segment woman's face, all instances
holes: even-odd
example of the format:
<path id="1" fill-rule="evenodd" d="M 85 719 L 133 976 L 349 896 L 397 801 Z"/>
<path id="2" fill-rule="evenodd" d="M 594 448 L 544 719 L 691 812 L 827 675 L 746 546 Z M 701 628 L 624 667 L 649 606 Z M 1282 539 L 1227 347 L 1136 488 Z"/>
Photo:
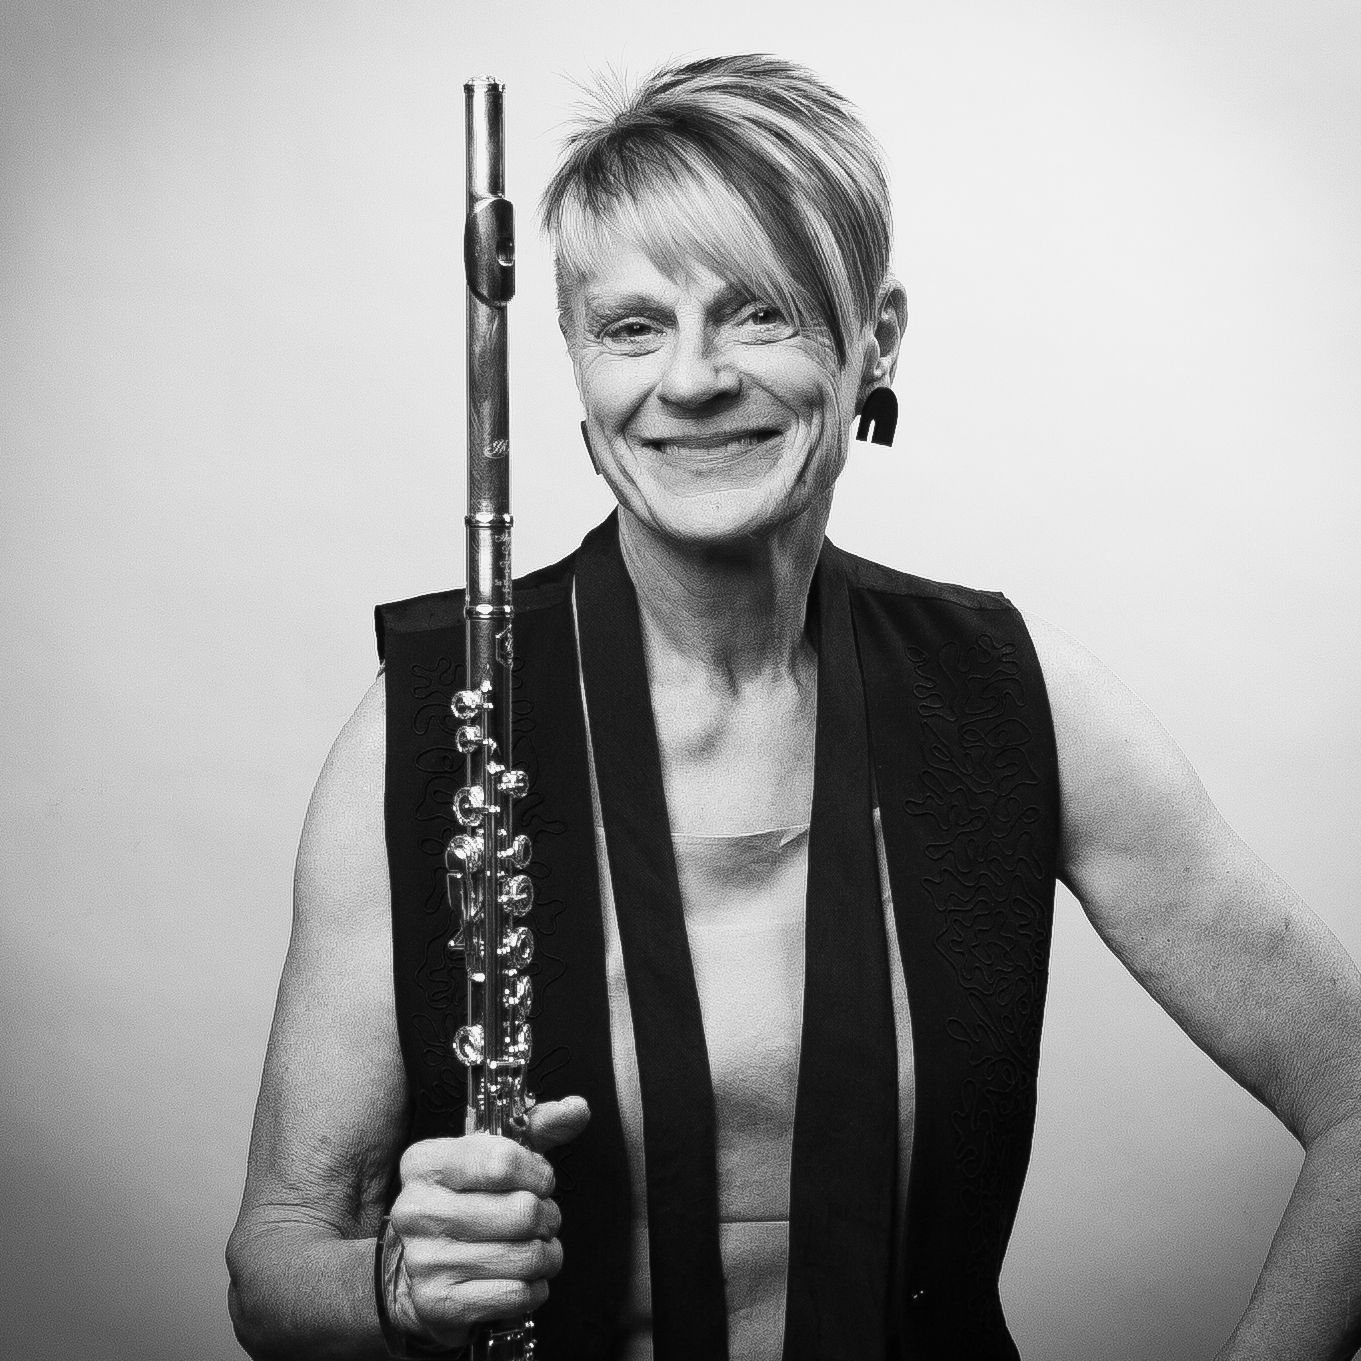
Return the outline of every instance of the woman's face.
<path id="1" fill-rule="evenodd" d="M 600 260 L 574 290 L 568 336 L 594 458 L 622 507 L 656 532 L 683 542 L 717 542 L 772 531 L 816 507 L 823 515 L 843 466 L 861 375 L 861 356 L 853 349 L 850 363 L 839 367 L 829 338 L 799 330 L 774 301 L 734 286 L 700 265 L 680 279 L 664 273 L 639 249 L 623 245 Z"/>

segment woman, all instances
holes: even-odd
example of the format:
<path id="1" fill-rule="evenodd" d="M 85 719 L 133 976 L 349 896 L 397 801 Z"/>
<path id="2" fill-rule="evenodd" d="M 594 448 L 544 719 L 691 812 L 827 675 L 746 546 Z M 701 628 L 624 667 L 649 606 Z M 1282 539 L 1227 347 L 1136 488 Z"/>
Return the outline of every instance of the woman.
<path id="1" fill-rule="evenodd" d="M 378 611 L 386 670 L 341 736 L 318 783 L 301 849 L 295 924 L 265 1076 L 243 1212 L 230 1249 L 237 1333 L 255 1355 L 452 1355 L 478 1321 L 536 1310 L 545 1356 L 1013 1356 L 996 1285 L 1028 1155 L 1054 877 L 1063 876 L 1115 952 L 1198 1043 L 1275 1110 L 1307 1147 L 1301 1179 L 1246 1315 L 1222 1356 L 1338 1356 L 1361 1341 L 1361 1304 L 1349 1289 L 1361 1251 L 1361 983 L 1335 941 L 1229 832 L 1166 734 L 1089 655 L 1000 597 L 907 577 L 831 549 L 823 533 L 857 413 L 881 435 L 906 309 L 889 267 L 887 188 L 873 143 L 847 104 L 799 67 L 748 56 L 673 68 L 574 135 L 543 203 L 590 458 L 620 506 L 574 555 L 516 588 L 524 743 L 535 799 L 542 1053 L 530 1149 L 461 1130 L 461 1071 L 448 1053 L 460 995 L 440 903 L 452 740 L 443 723 L 461 623 L 453 597 L 427 597 Z"/>

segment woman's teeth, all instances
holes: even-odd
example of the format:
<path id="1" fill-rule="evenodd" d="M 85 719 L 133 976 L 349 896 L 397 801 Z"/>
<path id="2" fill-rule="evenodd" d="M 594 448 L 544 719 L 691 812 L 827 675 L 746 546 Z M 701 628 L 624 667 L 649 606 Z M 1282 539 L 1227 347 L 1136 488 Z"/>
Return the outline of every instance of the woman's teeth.
<path id="1" fill-rule="evenodd" d="M 770 438 L 770 432 L 755 432 L 719 439 L 668 440 L 651 442 L 656 450 L 667 458 L 684 458 L 688 456 L 714 461 L 743 454 Z"/>

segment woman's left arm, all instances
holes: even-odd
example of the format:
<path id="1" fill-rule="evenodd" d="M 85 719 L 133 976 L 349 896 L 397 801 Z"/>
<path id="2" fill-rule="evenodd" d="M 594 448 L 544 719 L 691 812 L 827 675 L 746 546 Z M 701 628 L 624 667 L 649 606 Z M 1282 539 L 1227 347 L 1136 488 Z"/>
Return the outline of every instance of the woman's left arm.
<path id="1" fill-rule="evenodd" d="M 1028 620 L 1050 692 L 1058 750 L 1063 823 L 1060 872 L 1102 937 L 1145 988 L 1203 1050 L 1273 1111 L 1302 1143 L 1307 1156 L 1245 1315 L 1218 1360 L 1349 1358 L 1361 1343 L 1361 975 L 1334 936 L 1226 825 L 1179 748 L 1156 720 L 1108 670 L 1064 634 L 1038 620 Z"/>

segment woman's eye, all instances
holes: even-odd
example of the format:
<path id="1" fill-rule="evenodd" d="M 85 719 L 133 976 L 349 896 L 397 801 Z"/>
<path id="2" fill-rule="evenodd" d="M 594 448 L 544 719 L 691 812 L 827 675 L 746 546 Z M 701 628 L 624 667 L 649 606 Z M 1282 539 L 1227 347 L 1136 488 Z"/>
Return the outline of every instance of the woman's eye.
<path id="1" fill-rule="evenodd" d="M 645 353 L 655 348 L 660 341 L 660 330 L 656 324 L 645 319 L 631 318 L 608 325 L 601 333 L 601 339 L 608 348 L 622 353 Z"/>
<path id="2" fill-rule="evenodd" d="M 737 318 L 739 328 L 748 338 L 762 341 L 787 338 L 793 335 L 796 329 L 780 308 L 772 304 L 762 302 L 753 304 L 744 309 Z"/>

